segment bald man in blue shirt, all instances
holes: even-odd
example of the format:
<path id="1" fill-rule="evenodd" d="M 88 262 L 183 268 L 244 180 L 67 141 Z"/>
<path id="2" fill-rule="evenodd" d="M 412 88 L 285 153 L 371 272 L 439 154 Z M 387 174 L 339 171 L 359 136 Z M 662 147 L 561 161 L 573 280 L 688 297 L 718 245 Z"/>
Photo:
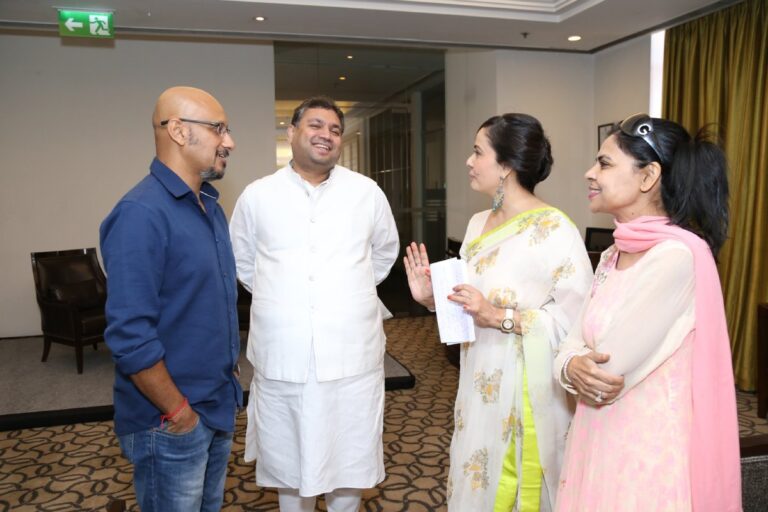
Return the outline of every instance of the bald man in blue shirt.
<path id="1" fill-rule="evenodd" d="M 174 87 L 161 93 L 152 117 L 157 152 L 147 176 L 122 198 L 100 226 L 101 249 L 108 277 L 107 322 L 105 337 L 116 364 L 114 391 L 115 429 L 123 452 L 134 466 L 134 486 L 141 511 L 218 511 L 221 507 L 237 407 L 242 406 L 242 390 L 238 381 L 239 334 L 236 305 L 236 271 L 225 215 L 217 202 L 218 192 L 209 182 L 223 177 L 230 152 L 235 148 L 222 105 L 206 91 L 188 87 Z"/>

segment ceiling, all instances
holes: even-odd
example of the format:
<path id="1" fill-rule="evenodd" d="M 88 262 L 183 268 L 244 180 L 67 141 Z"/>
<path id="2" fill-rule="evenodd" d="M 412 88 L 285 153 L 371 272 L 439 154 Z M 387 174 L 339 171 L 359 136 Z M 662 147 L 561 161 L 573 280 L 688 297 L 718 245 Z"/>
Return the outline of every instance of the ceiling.
<path id="1" fill-rule="evenodd" d="M 254 0 L 0 0 L 0 27 L 57 30 L 57 8 L 113 10 L 117 35 L 143 33 L 194 36 L 250 38 L 259 40 L 382 44 L 402 46 L 513 48 L 586 52 L 592 52 L 631 37 L 736 3 L 741 0 L 327 0 L 323 1 L 285 0 L 258 1 Z M 567 36 L 580 35 L 582 40 L 569 43 Z M 254 21 L 255 16 L 265 16 L 265 21 Z"/>

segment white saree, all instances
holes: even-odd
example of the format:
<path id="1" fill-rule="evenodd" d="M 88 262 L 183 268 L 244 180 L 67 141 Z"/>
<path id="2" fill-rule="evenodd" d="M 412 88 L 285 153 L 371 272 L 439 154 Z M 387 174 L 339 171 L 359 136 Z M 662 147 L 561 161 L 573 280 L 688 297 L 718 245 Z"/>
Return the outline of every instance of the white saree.
<path id="1" fill-rule="evenodd" d="M 553 509 L 567 430 L 572 412 L 565 391 L 552 377 L 552 367 L 556 349 L 576 320 L 592 279 L 591 266 L 580 234 L 567 216 L 555 208 L 547 207 L 523 212 L 499 227 L 480 235 L 491 210 L 475 214 L 469 223 L 460 255 L 468 267 L 468 283 L 482 292 L 488 300 L 498 307 L 515 307 L 520 311 L 522 335 L 506 334 L 495 328 L 476 328 L 476 342 L 462 344 L 460 378 L 455 407 L 455 426 L 451 447 L 448 486 L 448 510 L 455 512 L 489 512 L 493 510 L 505 456 L 511 441 L 515 441 L 517 475 L 521 474 L 523 427 L 523 378 L 525 369 L 538 447 L 539 462 L 542 469 L 540 511 Z M 524 510 L 517 491 L 514 510 Z"/>

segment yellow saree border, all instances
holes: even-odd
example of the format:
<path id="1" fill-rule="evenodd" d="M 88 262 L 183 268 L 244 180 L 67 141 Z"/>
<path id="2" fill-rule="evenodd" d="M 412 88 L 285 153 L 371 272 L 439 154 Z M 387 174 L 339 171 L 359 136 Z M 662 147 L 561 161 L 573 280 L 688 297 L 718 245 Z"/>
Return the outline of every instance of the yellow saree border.
<path id="1" fill-rule="evenodd" d="M 511 512 L 515 510 L 522 512 L 539 512 L 542 480 L 543 475 L 540 463 L 537 438 L 527 384 L 527 372 L 524 366 L 523 375 L 523 429 L 521 467 L 519 472 L 516 463 L 516 440 L 513 434 L 504 458 L 495 500 L 493 512 Z M 519 492 L 519 508 L 515 509 Z"/>
<path id="2" fill-rule="evenodd" d="M 537 216 L 541 216 L 542 212 L 547 211 L 560 214 L 573 225 L 575 225 L 571 219 L 563 212 L 559 209 L 551 206 L 546 206 L 525 211 L 520 213 L 496 227 L 474 238 L 466 247 L 466 260 L 469 261 L 485 247 L 492 246 L 514 234 L 518 234 L 525 230 L 528 226 L 518 226 L 532 217 Z M 510 231 L 516 231 L 511 234 Z"/>

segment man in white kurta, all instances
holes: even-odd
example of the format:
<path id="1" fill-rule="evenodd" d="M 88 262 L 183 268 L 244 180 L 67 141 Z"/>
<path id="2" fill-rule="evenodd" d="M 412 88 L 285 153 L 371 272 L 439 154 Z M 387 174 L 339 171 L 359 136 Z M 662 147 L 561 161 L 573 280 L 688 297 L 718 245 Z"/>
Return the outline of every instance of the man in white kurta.
<path id="1" fill-rule="evenodd" d="M 382 435 L 384 395 L 383 361 L 385 340 L 376 286 L 386 277 L 399 253 L 398 235 L 387 198 L 373 180 L 338 165 L 343 129 L 343 114 L 329 98 L 310 98 L 297 108 L 287 134 L 294 155 L 289 165 L 248 185 L 233 211 L 230 228 L 239 281 L 253 294 L 247 355 L 255 370 L 250 388 L 245 460 L 256 460 L 256 483 L 261 486 L 278 488 L 281 512 L 313 510 L 317 494 L 325 494 L 329 512 L 358 511 L 362 489 L 373 487 L 384 479 Z"/>

